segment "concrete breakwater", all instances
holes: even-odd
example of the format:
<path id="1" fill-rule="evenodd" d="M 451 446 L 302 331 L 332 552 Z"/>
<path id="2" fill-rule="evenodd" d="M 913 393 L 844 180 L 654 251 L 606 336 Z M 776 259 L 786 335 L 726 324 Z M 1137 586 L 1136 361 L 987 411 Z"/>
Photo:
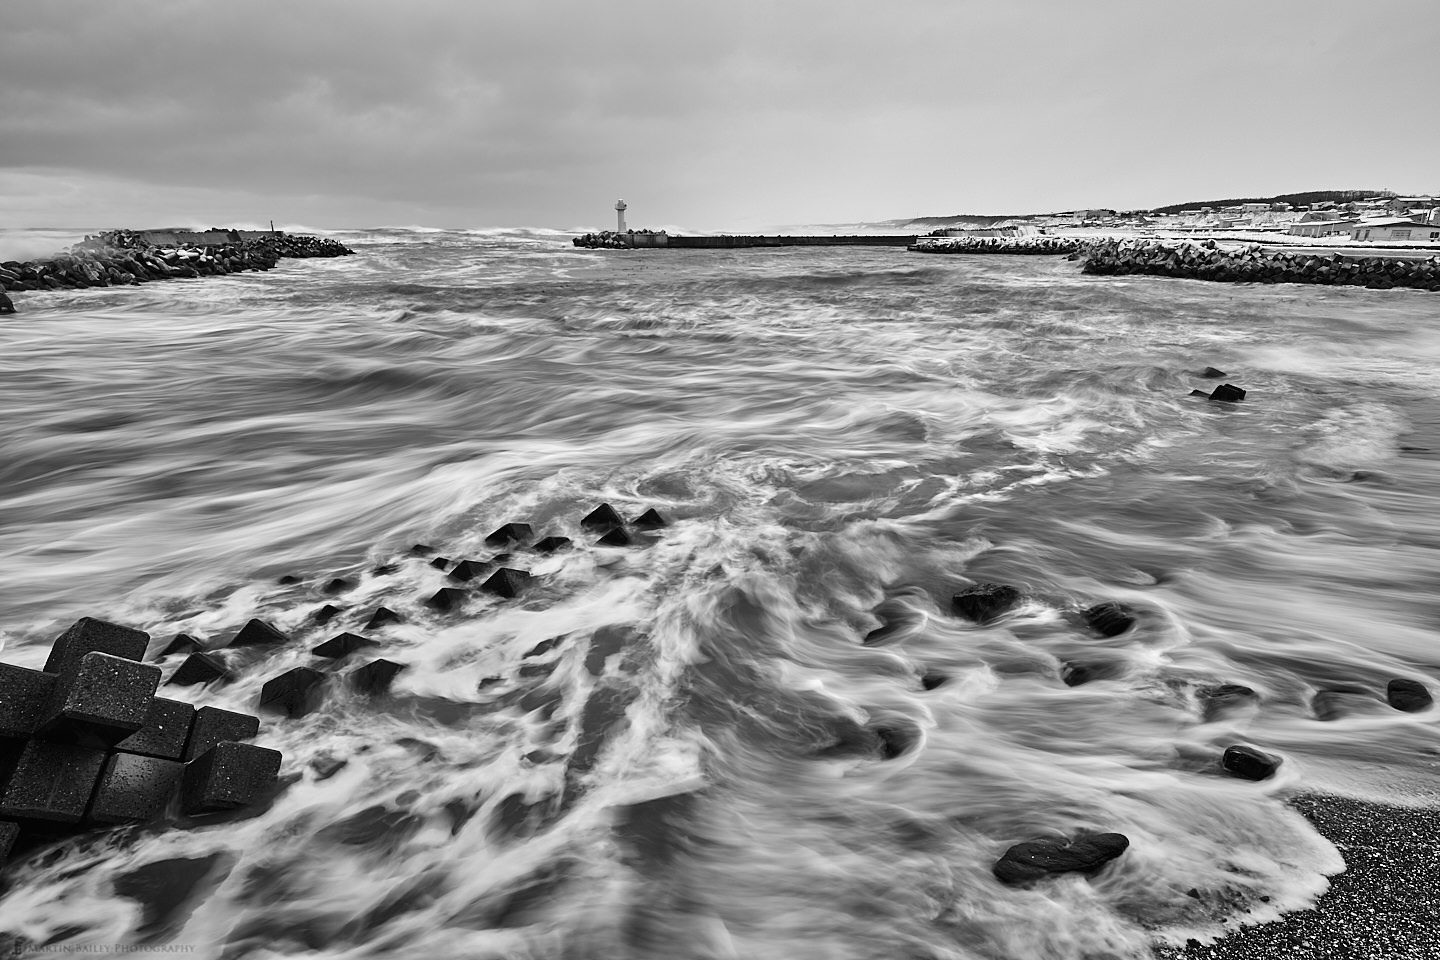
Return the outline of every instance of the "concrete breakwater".
<path id="1" fill-rule="evenodd" d="M 604 231 L 572 238 L 573 246 L 585 248 L 633 249 L 666 248 L 691 249 L 734 249 L 763 247 L 767 248 L 798 246 L 908 246 L 916 241 L 916 235 L 829 235 L 807 236 L 773 235 L 735 235 L 701 236 L 670 235 L 663 232 L 637 231 L 622 233 Z"/>
<path id="2" fill-rule="evenodd" d="M 116 230 L 92 236 L 50 259 L 25 262 L 7 261 L 0 264 L 0 313 L 15 312 L 4 292 L 33 291 L 134 284 L 163 279 L 221 275 L 248 270 L 269 270 L 282 258 L 340 257 L 354 252 L 337 241 L 313 236 L 213 230 L 199 233 Z"/>
<path id="3" fill-rule="evenodd" d="M 1062 255 L 1074 253 L 1084 248 L 1086 241 L 1075 237 L 1041 236 L 1019 237 L 923 237 L 907 248 L 912 252 L 943 254 L 1007 254 L 1030 255 Z"/>
<path id="4" fill-rule="evenodd" d="M 1293 283 L 1359 285 L 1382 290 L 1401 286 L 1440 292 L 1440 258 L 1417 258 L 1304 254 L 1263 250 L 1257 243 L 1231 249 L 1220 248 L 1214 241 L 1190 242 L 1166 242 L 1130 239 L 1120 240 L 1111 239 L 1092 242 L 1083 249 L 1083 273 L 1102 275 L 1142 274 L 1230 282 Z"/>

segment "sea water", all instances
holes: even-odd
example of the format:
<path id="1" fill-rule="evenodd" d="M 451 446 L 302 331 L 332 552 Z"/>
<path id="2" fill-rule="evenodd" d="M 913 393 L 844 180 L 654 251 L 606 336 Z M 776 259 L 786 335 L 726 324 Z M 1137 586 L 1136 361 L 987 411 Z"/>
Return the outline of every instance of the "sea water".
<path id="1" fill-rule="evenodd" d="M 320 709 L 298 720 L 266 716 L 257 742 L 283 751 L 285 789 L 261 812 L 224 823 L 111 831 L 42 850 L 8 869 L 0 930 L 48 950 L 158 950 L 217 957 L 684 958 L 927 960 L 1133 957 L 1310 904 L 1344 861 L 1282 798 L 1295 791 L 1326 791 L 1407 804 L 1433 801 L 1435 713 L 1401 714 L 1383 701 L 1391 677 L 1436 681 L 1440 516 L 1440 299 L 1423 292 L 1088 277 L 1063 257 L 925 257 L 896 248 L 585 252 L 556 232 L 378 230 L 337 234 L 357 255 L 220 278 L 14 295 L 20 312 L 0 325 L 0 657 L 35 668 L 66 624 L 87 615 L 217 646 L 254 616 L 289 634 L 290 645 L 242 653 L 231 685 L 163 688 L 162 695 L 254 713 L 261 685 L 383 605 L 402 614 L 367 653 L 406 664 L 389 696 L 368 697 L 333 679 Z M 462 609 L 441 615 L 423 604 L 447 579 L 410 549 L 421 542 L 447 558 L 490 558 L 485 535 L 510 520 L 576 541 L 555 555 L 511 551 L 536 581 L 513 601 L 472 591 Z M 1094 831 L 1124 832 L 1131 848 L 1096 877 L 1064 876 L 1024 890 L 1001 885 L 990 868 L 1011 843 Z M 629 547 L 604 547 L 578 521 L 603 502 L 630 518 L 654 507 L 670 524 Z M 1024 603 L 984 626 L 954 615 L 950 596 L 984 581 L 1019 587 Z M 1220 753 L 1243 742 L 1284 758 L 1277 776 L 1260 784 L 1224 775 Z M 1136 628 L 1104 638 L 1078 612 L 1111 599 L 1136 611 Z M 1189 397 L 1210 365 L 1249 393 L 1238 405 Z M 1201 693 L 1222 682 L 1250 686 L 1258 696 L 1216 712 Z M 898 730 L 896 750 L 867 749 L 865 730 Z M 145 865 L 179 887 L 145 896 Z M 336 575 L 356 582 L 336 599 L 319 588 Z M 311 615 L 327 601 L 343 612 L 323 627 Z"/>

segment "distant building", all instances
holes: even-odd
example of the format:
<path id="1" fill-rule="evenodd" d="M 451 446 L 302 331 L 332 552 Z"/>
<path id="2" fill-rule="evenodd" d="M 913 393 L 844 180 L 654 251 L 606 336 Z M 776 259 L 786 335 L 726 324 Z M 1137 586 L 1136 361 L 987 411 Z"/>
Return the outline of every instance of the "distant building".
<path id="1" fill-rule="evenodd" d="M 1363 220 L 1355 224 L 1350 231 L 1351 238 L 1358 241 L 1433 241 L 1440 240 L 1440 224 L 1423 224 L 1407 218 L 1383 218 L 1371 220 Z"/>
<path id="2" fill-rule="evenodd" d="M 1312 237 L 1347 236 L 1351 234 L 1352 229 L 1358 222 L 1354 220 L 1318 219 L 1306 219 L 1289 225 L 1287 232 L 1291 236 Z"/>
<path id="3" fill-rule="evenodd" d="M 1270 203 L 1244 203 L 1239 206 L 1239 211 L 1243 214 L 1252 215 L 1257 213 L 1268 212 L 1271 208 Z"/>
<path id="4" fill-rule="evenodd" d="M 1434 208 L 1438 202 L 1433 198 L 1429 197 L 1397 197 L 1392 199 L 1385 205 L 1385 209 L 1390 213 L 1396 216 L 1403 216 L 1416 210 L 1428 210 Z"/>

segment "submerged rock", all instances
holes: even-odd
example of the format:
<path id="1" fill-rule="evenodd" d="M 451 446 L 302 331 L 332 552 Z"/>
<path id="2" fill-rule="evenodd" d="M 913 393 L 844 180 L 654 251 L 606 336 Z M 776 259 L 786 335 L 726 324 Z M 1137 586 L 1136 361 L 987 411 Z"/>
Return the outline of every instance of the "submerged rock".
<path id="1" fill-rule="evenodd" d="M 1243 389 L 1227 383 L 1216 387 L 1209 397 L 1212 400 L 1226 402 L 1236 402 L 1244 400 L 1247 392 Z"/>
<path id="2" fill-rule="evenodd" d="M 1090 607 L 1081 614 L 1088 625 L 1105 636 L 1110 637 L 1117 636 L 1125 632 L 1135 625 L 1136 619 L 1130 608 L 1116 601 L 1110 601 Z"/>
<path id="3" fill-rule="evenodd" d="M 1078 837 L 1073 840 L 1066 838 L 1043 839 L 1022 842 L 1011 846 L 993 867 L 993 873 L 1001 882 L 1011 885 L 1026 885 L 1051 876 L 1069 872 L 1076 872 L 1089 875 L 1098 871 L 1106 864 L 1123 854 L 1129 845 L 1128 837 L 1118 833 L 1103 833 Z"/>
<path id="4" fill-rule="evenodd" d="M 952 599 L 952 607 L 957 614 L 976 623 L 987 623 L 1017 605 L 1021 600 L 1022 596 L 1019 590 L 1012 586 L 993 583 L 982 583 L 966 589 L 954 595 Z"/>

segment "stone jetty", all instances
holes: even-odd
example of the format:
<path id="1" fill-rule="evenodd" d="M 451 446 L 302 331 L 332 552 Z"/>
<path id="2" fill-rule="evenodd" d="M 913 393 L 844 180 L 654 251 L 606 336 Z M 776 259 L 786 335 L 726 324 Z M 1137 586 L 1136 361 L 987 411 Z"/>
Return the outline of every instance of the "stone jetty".
<path id="1" fill-rule="evenodd" d="M 334 240 L 305 235 L 216 229 L 202 232 L 112 230 L 91 237 L 48 260 L 0 263 L 0 307 L 10 303 L 7 293 L 138 284 L 155 280 L 223 275 L 249 270 L 269 270 L 284 258 L 327 258 L 353 254 L 353 250 Z"/>
<path id="2" fill-rule="evenodd" d="M 1083 273 L 1101 275 L 1138 274 L 1229 282 L 1296 283 L 1364 286 L 1376 289 L 1403 287 L 1440 291 L 1440 257 L 1429 258 L 1385 256 L 1325 255 L 1267 250 L 1256 243 L 1224 248 L 1212 240 L 1197 242 L 1126 239 L 1107 239 L 1088 244 L 1081 253 Z"/>
<path id="3" fill-rule="evenodd" d="M 642 230 L 622 233 L 611 231 L 586 234 L 572 239 L 572 244 L 577 247 L 596 249 L 724 249 L 831 246 L 908 246 L 916 241 L 916 235 L 727 235 L 705 236 L 672 235 L 665 232 Z"/>
<path id="4" fill-rule="evenodd" d="M 1076 253 L 1084 248 L 1087 241 L 1081 238 L 1057 236 L 1022 236 L 1018 237 L 929 237 L 921 238 L 906 248 L 911 252 L 942 254 L 1001 254 L 1024 255 L 1064 255 Z"/>

